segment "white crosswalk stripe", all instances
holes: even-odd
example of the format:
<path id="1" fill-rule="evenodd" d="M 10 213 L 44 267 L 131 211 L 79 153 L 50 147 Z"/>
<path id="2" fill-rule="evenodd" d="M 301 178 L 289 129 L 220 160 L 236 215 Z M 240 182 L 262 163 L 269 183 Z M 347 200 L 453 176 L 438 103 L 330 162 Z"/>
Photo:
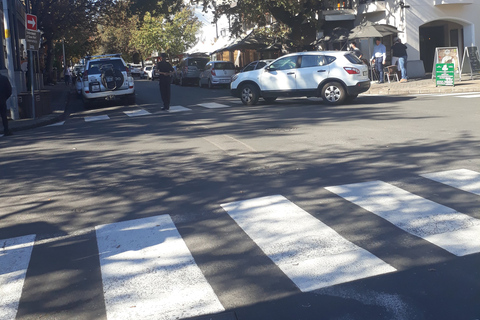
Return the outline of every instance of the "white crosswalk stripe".
<path id="1" fill-rule="evenodd" d="M 171 219 L 169 215 L 163 215 L 136 220 L 104 225 L 96 227 L 97 238 L 107 314 L 107 319 L 121 319 L 125 320 L 142 319 L 157 319 L 166 320 L 183 318 L 224 311 L 223 307 L 197 265 Z"/>
<path id="2" fill-rule="evenodd" d="M 480 252 L 480 220 L 458 212 L 448 207 L 436 203 L 381 181 L 374 181 L 370 182 L 360 183 L 330 187 L 326 189 L 367 210 L 385 219 L 405 231 L 428 241 L 458 256 Z"/>
<path id="3" fill-rule="evenodd" d="M 264 252 L 297 286 L 302 291 L 309 291 L 333 285 L 395 271 L 396 269 L 376 257 L 372 254 L 348 241 L 326 225 L 280 195 L 266 197 L 224 204 L 221 205 L 228 213 Z"/>
<path id="4" fill-rule="evenodd" d="M 28 267 L 35 238 L 34 234 L 15 238 L 0 240 L 0 320 L 11 320 L 15 319 L 24 282 L 26 273 Z"/>
<path id="5" fill-rule="evenodd" d="M 140 110 L 124 111 L 124 113 L 130 117 L 135 117 L 140 116 L 151 115 L 151 113 L 143 109 L 138 109 Z"/>
<path id="6" fill-rule="evenodd" d="M 107 115 L 100 115 L 98 116 L 88 116 L 84 118 L 85 122 L 90 122 L 97 121 L 108 120 L 111 118 Z"/>
<path id="7" fill-rule="evenodd" d="M 213 102 L 211 103 L 207 103 L 197 104 L 202 107 L 211 109 L 222 108 L 227 108 L 232 107 L 229 105 L 221 104 Z"/>
<path id="8" fill-rule="evenodd" d="M 188 108 L 178 105 L 180 106 L 170 106 L 169 112 L 171 113 L 178 112 L 192 111 L 193 110 Z"/>
<path id="9" fill-rule="evenodd" d="M 470 192 L 477 195 L 480 195 L 480 174 L 474 171 L 469 170 L 465 169 L 459 169 L 457 170 L 453 170 L 434 173 L 426 174 L 422 174 L 421 176 L 456 188 L 465 191 Z"/>

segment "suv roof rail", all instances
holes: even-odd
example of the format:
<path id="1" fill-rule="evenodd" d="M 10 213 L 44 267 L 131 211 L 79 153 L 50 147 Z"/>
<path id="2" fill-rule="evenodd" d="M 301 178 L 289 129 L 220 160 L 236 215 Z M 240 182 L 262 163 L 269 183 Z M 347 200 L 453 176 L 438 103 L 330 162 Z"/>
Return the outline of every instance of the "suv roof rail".
<path id="1" fill-rule="evenodd" d="M 114 57 L 121 57 L 122 54 L 121 53 L 118 53 L 114 54 L 107 54 L 101 55 L 89 56 L 85 56 L 85 60 L 90 60 L 96 58 Z"/>

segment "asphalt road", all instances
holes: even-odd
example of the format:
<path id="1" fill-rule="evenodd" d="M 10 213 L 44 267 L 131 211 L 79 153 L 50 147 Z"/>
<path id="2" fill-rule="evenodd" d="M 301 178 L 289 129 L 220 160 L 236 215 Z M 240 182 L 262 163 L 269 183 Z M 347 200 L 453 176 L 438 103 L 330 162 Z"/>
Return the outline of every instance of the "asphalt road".
<path id="1" fill-rule="evenodd" d="M 172 112 L 162 112 L 157 82 L 137 81 L 137 101 L 135 107 L 112 102 L 99 104 L 91 110 L 84 110 L 80 100 L 72 101 L 66 123 L 21 132 L 0 142 L 0 182 L 2 186 L 0 209 L 0 306 L 0 319 L 222 319 L 257 320 L 380 319 L 480 319 L 480 173 L 480 112 L 478 108 L 480 97 L 475 94 L 389 97 L 361 96 L 348 106 L 326 106 L 317 99 L 282 99 L 274 103 L 245 107 L 225 89 L 172 86 Z"/>

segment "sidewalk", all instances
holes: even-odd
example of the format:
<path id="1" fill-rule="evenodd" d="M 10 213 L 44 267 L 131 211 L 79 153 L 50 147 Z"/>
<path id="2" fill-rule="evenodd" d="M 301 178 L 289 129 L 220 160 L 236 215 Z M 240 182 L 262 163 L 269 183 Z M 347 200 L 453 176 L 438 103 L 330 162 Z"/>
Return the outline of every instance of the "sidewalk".
<path id="1" fill-rule="evenodd" d="M 480 79 L 470 80 L 470 77 L 466 77 L 461 81 L 455 79 L 455 86 L 443 86 L 435 87 L 435 79 L 430 78 L 416 79 L 409 79 L 408 82 L 401 83 L 396 81 L 388 82 L 380 84 L 372 82 L 370 89 L 364 94 L 385 95 L 404 95 L 427 94 L 463 93 L 468 92 L 480 92 Z"/>
<path id="2" fill-rule="evenodd" d="M 13 132 L 24 130 L 47 125 L 55 123 L 64 120 L 64 115 L 65 109 L 68 103 L 70 95 L 74 93 L 74 87 L 68 87 L 63 83 L 58 83 L 52 86 L 46 85 L 44 89 L 50 91 L 50 95 L 52 110 L 53 111 L 51 114 L 42 116 L 34 119 L 29 119 L 9 120 L 9 129 Z M 0 136 L 3 132 L 3 126 L 0 121 Z"/>
<path id="3" fill-rule="evenodd" d="M 434 79 L 410 79 L 405 83 L 395 82 L 379 84 L 373 82 L 370 88 L 365 94 L 378 95 L 404 95 L 427 94 L 465 93 L 466 92 L 480 92 L 480 79 L 471 80 L 466 78 L 462 81 L 456 81 L 454 86 L 446 86 L 436 87 Z M 52 124 L 63 120 L 65 116 L 64 113 L 70 96 L 74 94 L 74 87 L 67 87 L 62 83 L 58 83 L 53 86 L 46 86 L 45 90 L 51 90 L 51 101 L 53 113 L 34 119 L 9 120 L 9 128 L 14 132 Z M 3 127 L 0 122 L 0 132 L 3 132 Z"/>

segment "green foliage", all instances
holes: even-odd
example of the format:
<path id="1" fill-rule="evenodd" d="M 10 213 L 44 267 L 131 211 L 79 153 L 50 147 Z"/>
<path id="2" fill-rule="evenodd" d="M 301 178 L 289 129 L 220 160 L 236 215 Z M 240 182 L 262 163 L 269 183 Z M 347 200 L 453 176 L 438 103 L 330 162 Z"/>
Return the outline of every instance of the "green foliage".
<path id="1" fill-rule="evenodd" d="M 184 6 L 183 0 L 129 0 L 129 11 L 134 15 L 138 15 L 141 19 L 145 16 L 147 12 L 152 16 L 157 17 L 163 15 L 167 15 L 174 14 L 181 10 Z"/>
<path id="2" fill-rule="evenodd" d="M 184 8 L 173 16 L 170 21 L 162 16 L 155 17 L 147 12 L 144 17 L 143 22 L 139 28 L 134 33 L 131 43 L 141 53 L 143 57 L 148 57 L 155 51 L 159 53 L 165 52 L 169 55 L 177 55 L 183 53 L 190 47 L 194 45 L 196 40 L 195 35 L 201 25 L 197 20 L 192 11 L 188 8 Z"/>
<path id="3" fill-rule="evenodd" d="M 278 39 L 282 36 L 286 36 L 293 41 L 296 46 L 300 46 L 305 45 L 315 40 L 315 35 L 321 23 L 317 18 L 321 14 L 322 0 L 237 0 L 235 5 L 230 5 L 234 1 L 198 0 L 191 0 L 196 3 L 203 3 L 205 9 L 210 8 L 214 9 L 217 15 L 221 15 L 225 14 L 230 17 L 231 23 L 231 32 L 237 36 L 246 31 L 245 28 L 260 28 L 266 33 L 276 34 Z M 269 28 L 277 29 L 269 32 Z M 277 23 L 272 24 L 273 20 Z M 277 31 L 281 31 L 279 35 Z"/>

